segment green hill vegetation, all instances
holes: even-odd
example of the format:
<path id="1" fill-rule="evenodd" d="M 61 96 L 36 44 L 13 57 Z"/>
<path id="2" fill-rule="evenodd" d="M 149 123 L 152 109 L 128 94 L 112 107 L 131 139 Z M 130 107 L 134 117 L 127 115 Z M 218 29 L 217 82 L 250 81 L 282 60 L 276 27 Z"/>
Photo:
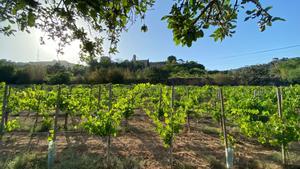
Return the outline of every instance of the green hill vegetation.
<path id="1" fill-rule="evenodd" d="M 270 62 L 266 64 L 248 66 L 236 69 L 222 71 L 214 70 L 206 70 L 204 65 L 193 61 L 184 61 L 173 56 L 169 56 L 166 61 L 158 62 L 151 62 L 148 60 L 136 60 L 136 58 L 131 61 L 127 60 L 119 62 L 114 62 L 108 57 L 102 57 L 99 61 L 95 61 L 87 65 L 73 64 L 64 61 L 17 63 L 5 60 L 0 60 L 0 81 L 15 84 L 30 84 L 34 83 L 39 84 L 43 83 L 52 84 L 68 84 L 101 83 L 136 83 L 140 82 L 163 83 L 189 84 L 198 85 L 210 84 L 221 85 L 277 85 L 300 84 L 300 57 L 292 58 L 274 59 Z"/>

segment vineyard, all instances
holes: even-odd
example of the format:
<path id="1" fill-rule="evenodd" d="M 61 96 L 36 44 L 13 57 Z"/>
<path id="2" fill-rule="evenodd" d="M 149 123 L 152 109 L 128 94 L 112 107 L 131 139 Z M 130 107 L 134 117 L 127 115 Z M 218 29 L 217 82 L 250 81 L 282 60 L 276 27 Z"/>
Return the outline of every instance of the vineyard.
<path id="1" fill-rule="evenodd" d="M 1 152 L 0 167 L 7 168 L 17 165 L 13 157 L 22 153 L 39 152 L 44 159 L 36 166 L 47 168 L 69 168 L 62 165 L 63 150 L 72 146 L 80 153 L 87 149 L 91 151 L 101 149 L 95 156 L 99 156 L 108 168 L 117 168 L 116 156 L 122 157 L 122 163 L 130 163 L 128 168 L 250 168 L 253 162 L 261 160 L 262 156 L 254 155 L 247 157 L 247 153 L 251 151 L 261 152 L 266 151 L 271 157 L 273 153 L 279 155 L 278 159 L 265 162 L 275 164 L 262 166 L 258 164 L 251 168 L 278 168 L 287 166 L 296 168 L 300 166 L 300 89 L 299 85 L 281 87 L 265 86 L 237 86 L 233 87 L 227 86 L 222 87 L 214 86 L 172 86 L 147 84 L 127 85 L 114 85 L 110 84 L 94 85 L 37 85 L 21 86 L 7 85 L 1 82 L 0 86 L 1 112 L 1 124 L 0 128 L 1 140 Z M 150 150 L 140 154 L 125 148 L 129 145 L 139 144 Z M 86 145 L 95 147 L 82 148 L 82 142 L 75 139 L 84 135 Z M 210 146 L 210 155 L 204 147 L 204 143 Z M 190 152 L 192 148 L 195 154 L 187 153 L 180 154 L 181 150 Z M 152 131 L 147 135 L 141 131 Z M 147 162 L 135 162 L 136 159 Z M 144 140 L 137 144 L 137 139 Z M 102 144 L 95 143 L 98 139 Z M 152 163 L 146 160 L 152 158 Z M 156 146 L 155 151 L 150 148 Z"/>

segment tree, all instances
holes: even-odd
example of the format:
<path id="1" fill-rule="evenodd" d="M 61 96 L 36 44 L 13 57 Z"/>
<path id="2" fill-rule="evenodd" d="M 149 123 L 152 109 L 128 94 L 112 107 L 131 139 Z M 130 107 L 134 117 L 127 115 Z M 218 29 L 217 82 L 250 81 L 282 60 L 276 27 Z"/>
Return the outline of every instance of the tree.
<path id="1" fill-rule="evenodd" d="M 77 64 L 71 68 L 73 69 L 71 70 L 74 75 L 77 76 L 79 75 L 82 76 L 84 75 L 86 71 L 86 67 L 82 65 L 78 64 Z"/>
<path id="2" fill-rule="evenodd" d="M 115 83 L 123 83 L 124 79 L 122 72 L 118 69 L 110 69 L 108 72 L 107 76 L 107 80 L 110 82 Z"/>
<path id="3" fill-rule="evenodd" d="M 64 46 L 77 39 L 81 42 L 80 49 L 81 47 L 81 59 L 87 62 L 92 61 L 97 56 L 103 56 L 103 45 L 105 40 L 110 41 L 110 48 L 109 53 L 115 53 L 117 50 L 117 44 L 121 32 L 126 29 L 127 24 L 130 22 L 134 22 L 138 17 L 143 19 L 148 8 L 152 6 L 155 0 L 112 0 L 114 1 L 100 0 L 96 1 L 90 0 L 86 1 L 66 0 L 15 0 L 0 0 L 0 22 L 5 25 L 0 27 L 0 33 L 7 35 L 13 35 L 16 30 L 14 29 L 14 25 L 17 24 L 21 31 L 25 31 L 30 32 L 30 28 L 34 27 L 47 33 L 48 38 L 60 41 L 57 51 L 59 53 L 63 53 Z M 89 30 L 93 30 L 97 33 L 96 37 L 92 35 Z M 144 24 L 141 30 L 146 31 L 147 29 Z M 41 42 L 44 43 L 43 38 L 41 38 Z"/>
<path id="4" fill-rule="evenodd" d="M 197 68 L 193 68 L 189 70 L 189 73 L 194 75 L 198 75 L 199 76 L 205 74 L 205 70 L 203 69 Z"/>
<path id="5" fill-rule="evenodd" d="M 214 30 L 210 37 L 212 37 L 215 41 L 220 40 L 222 41 L 226 36 L 232 36 L 235 32 L 238 14 L 239 10 L 244 10 L 246 5 L 250 3 L 254 4 L 255 8 L 246 10 L 246 16 L 245 21 L 252 19 L 258 18 L 258 24 L 261 32 L 262 31 L 266 30 L 266 26 L 271 26 L 273 22 L 279 20 L 283 21 L 284 19 L 270 15 L 269 10 L 273 7 L 269 6 L 265 8 L 261 5 L 260 0 L 233 0 L 235 1 L 227 0 L 205 0 L 201 1 L 193 0 L 188 1 L 184 0 L 180 0 L 173 5 L 170 14 L 163 17 L 162 20 L 167 20 L 168 24 L 168 28 L 173 31 L 173 39 L 176 44 L 180 44 L 188 46 L 192 46 L 192 43 L 198 39 L 204 37 L 204 31 L 212 26 Z"/>
<path id="6" fill-rule="evenodd" d="M 0 21 L 2 26 L 0 26 L 0 33 L 7 35 L 12 35 L 16 31 L 14 28 L 17 23 L 19 30 L 29 32 L 32 27 L 39 29 L 47 33 L 48 38 L 60 41 L 57 52 L 62 54 L 64 46 L 77 39 L 81 42 L 80 46 L 81 50 L 80 55 L 82 60 L 88 63 L 94 60 L 99 56 L 103 56 L 103 48 L 105 40 L 110 42 L 110 48 L 109 53 L 113 54 L 117 52 L 117 44 L 119 40 L 120 33 L 127 29 L 128 23 L 132 23 L 140 17 L 144 21 L 147 10 L 154 5 L 155 0 L 99 0 L 95 1 L 89 0 L 84 1 L 66 0 L 1 0 L 0 3 Z M 244 21 L 258 18 L 258 24 L 261 31 L 264 31 L 267 26 L 271 26 L 273 21 L 283 20 L 282 18 L 274 17 L 269 13 L 270 7 L 263 7 L 260 0 L 177 0 L 172 7 L 170 13 L 161 19 L 168 21 L 168 26 L 173 32 L 173 38 L 175 43 L 189 46 L 199 38 L 204 37 L 204 31 L 210 28 L 213 29 L 211 36 L 214 40 L 222 40 L 228 36 L 232 36 L 235 32 L 237 18 L 239 10 L 245 10 L 247 16 Z M 148 27 L 144 24 L 141 28 L 142 31 L 147 31 Z M 255 8 L 249 8 L 248 4 L 254 4 Z M 93 36 L 90 32 L 97 32 L 97 36 Z M 42 37 L 40 42 L 44 42 Z"/>
<path id="7" fill-rule="evenodd" d="M 300 63 L 300 59 L 299 57 L 297 58 L 287 59 L 283 59 L 271 62 L 273 63 L 273 68 L 272 66 L 271 72 L 277 77 L 279 76 L 281 79 L 290 83 L 300 83 L 300 66 L 299 68 Z"/>
<path id="8" fill-rule="evenodd" d="M 46 79 L 47 71 L 47 67 L 46 67 L 42 65 L 32 65 L 28 64 L 30 65 L 26 65 L 23 69 L 19 70 L 25 73 L 27 73 L 28 77 L 28 81 L 30 81 L 32 83 L 40 83 L 40 84 L 44 82 Z M 19 72 L 19 77 L 24 80 L 25 80 L 26 83 L 25 77 L 20 77 L 20 73 Z"/>
<path id="9" fill-rule="evenodd" d="M 172 55 L 168 57 L 167 60 L 168 63 L 176 63 L 177 62 L 177 58 L 174 56 Z"/>
<path id="10" fill-rule="evenodd" d="M 100 66 L 107 67 L 109 67 L 111 65 L 112 61 L 111 61 L 110 57 L 102 56 L 100 59 Z"/>
<path id="11" fill-rule="evenodd" d="M 70 78 L 71 74 L 68 72 L 59 72 L 61 73 L 57 73 L 53 75 L 49 76 L 49 83 L 52 84 L 69 84 L 71 80 L 71 76 Z"/>
<path id="12" fill-rule="evenodd" d="M 47 68 L 47 73 L 50 74 L 55 74 L 66 71 L 66 67 L 59 63 L 55 63 L 54 65 L 49 65 Z"/>
<path id="13" fill-rule="evenodd" d="M 213 83 L 217 85 L 234 85 L 235 81 L 233 79 L 231 75 L 222 73 L 217 73 L 211 76 L 213 79 Z"/>
<path id="14" fill-rule="evenodd" d="M 15 78 L 14 82 L 17 84 L 28 84 L 32 83 L 31 79 L 30 78 L 30 74 L 28 72 L 21 69 L 22 70 L 18 70 L 16 73 L 14 78 Z"/>
<path id="15" fill-rule="evenodd" d="M 154 82 L 165 82 L 166 79 L 168 79 L 170 73 L 168 73 L 170 72 L 161 68 L 154 67 L 150 67 L 145 69 L 144 74 L 149 81 Z"/>
<path id="16" fill-rule="evenodd" d="M 15 65 L 5 60 L 0 60 L 0 82 L 4 82 L 11 83 L 13 82 L 13 80 L 15 73 L 16 70 Z"/>

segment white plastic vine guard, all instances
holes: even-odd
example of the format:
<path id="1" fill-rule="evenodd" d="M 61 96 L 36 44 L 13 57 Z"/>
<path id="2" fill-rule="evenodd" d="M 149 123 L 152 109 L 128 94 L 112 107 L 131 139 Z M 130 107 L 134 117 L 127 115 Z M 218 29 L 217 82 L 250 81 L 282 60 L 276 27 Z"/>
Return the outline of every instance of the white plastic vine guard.
<path id="1" fill-rule="evenodd" d="M 233 162 L 234 152 L 233 148 L 229 147 L 230 148 L 225 148 L 226 162 L 226 168 L 229 169 L 233 168 Z"/>
<path id="2" fill-rule="evenodd" d="M 49 141 L 48 146 L 48 169 L 52 169 L 54 163 L 56 152 L 56 147 L 55 142 L 51 141 Z"/>

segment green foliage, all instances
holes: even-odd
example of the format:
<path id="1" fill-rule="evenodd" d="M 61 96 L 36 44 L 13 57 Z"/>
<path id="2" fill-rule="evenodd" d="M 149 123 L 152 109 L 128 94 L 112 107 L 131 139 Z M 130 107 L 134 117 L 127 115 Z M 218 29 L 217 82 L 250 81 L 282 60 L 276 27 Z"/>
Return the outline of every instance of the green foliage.
<path id="1" fill-rule="evenodd" d="M 216 94 L 217 92 L 217 87 L 213 86 L 205 86 L 201 87 L 191 86 L 179 86 L 177 92 L 179 96 L 180 94 L 180 101 L 179 105 L 184 108 L 185 113 L 192 117 L 196 118 L 200 118 L 204 116 L 210 116 L 214 118 L 212 119 L 219 120 L 220 118 L 220 112 L 219 99 Z"/>
<path id="2" fill-rule="evenodd" d="M 261 31 L 265 30 L 266 26 L 271 26 L 272 22 L 279 21 L 283 21 L 283 19 L 278 17 L 274 17 L 270 15 L 269 11 L 271 7 L 264 8 L 259 1 L 246 0 L 240 1 L 232 1 L 228 0 L 222 1 L 217 0 L 207 1 L 197 1 L 193 0 L 187 1 L 183 0 L 179 0 L 173 5 L 169 15 L 164 16 L 161 20 L 167 20 L 168 28 L 172 30 L 173 34 L 173 38 L 176 45 L 183 44 L 181 45 L 190 47 L 197 39 L 204 37 L 204 32 L 211 27 L 211 29 L 214 29 L 210 37 L 212 37 L 215 41 L 220 40 L 222 41 L 227 36 L 231 37 L 235 33 L 235 29 L 237 25 L 237 19 L 239 11 L 245 8 L 246 4 L 254 3 L 255 7 L 253 10 L 246 10 L 246 16 L 245 21 L 249 19 L 259 18 L 258 20 L 258 24 Z"/>
<path id="3" fill-rule="evenodd" d="M 117 52 L 117 45 L 121 32 L 127 29 L 128 23 L 136 21 L 137 18 L 144 20 L 147 10 L 153 6 L 156 0 L 116 0 L 112 1 L 102 0 L 90 2 L 88 1 L 50 1 L 46 0 L 37 2 L 33 0 L 21 0 L 17 1 L 2 1 L 0 9 L 3 13 L 0 18 L 4 25 L 0 27 L 0 33 L 7 35 L 12 35 L 15 31 L 13 26 L 17 24 L 20 30 L 30 32 L 30 28 L 34 27 L 45 32 L 48 37 L 55 40 L 59 40 L 57 54 L 63 54 L 63 48 L 73 40 L 80 40 L 81 55 L 81 59 L 87 63 L 91 63 L 97 59 L 96 57 L 104 55 L 104 40 L 110 41 L 109 54 L 113 54 Z M 258 24 L 261 31 L 265 30 L 267 26 L 271 26 L 273 22 L 285 20 L 278 17 L 274 17 L 269 13 L 270 7 L 263 7 L 260 0 L 244 0 L 240 1 L 220 0 L 203 1 L 189 0 L 178 0 L 174 2 L 169 15 L 163 16 L 162 20 L 167 20 L 168 24 L 168 28 L 172 30 L 174 42 L 178 45 L 179 44 L 190 46 L 198 39 L 204 37 L 204 32 L 209 28 L 214 29 L 210 36 L 216 41 L 221 40 L 228 36 L 232 36 L 235 32 L 236 24 L 238 16 L 238 12 L 246 7 L 248 8 L 247 4 L 253 4 L 255 9 L 246 9 L 246 16 L 245 20 L 252 19 L 258 19 Z M 95 37 L 90 37 L 89 30 L 97 32 L 99 36 Z M 144 23 L 141 27 L 141 31 L 145 32 L 149 29 Z M 83 21 L 89 25 L 88 29 L 78 22 Z M 42 44 L 45 41 L 41 40 Z"/>
<path id="4" fill-rule="evenodd" d="M 299 140 L 299 123 L 300 119 L 298 114 L 299 108 L 295 105 L 299 103 L 299 98 L 295 95 L 299 95 L 299 89 L 292 87 L 288 89 L 290 90 L 284 89 L 283 98 L 287 100 L 283 100 L 283 119 L 279 118 L 277 107 L 277 100 L 276 96 L 275 89 L 271 87 L 266 87 L 262 88 L 258 87 L 250 87 L 246 91 L 244 87 L 237 87 L 233 93 L 232 88 L 227 88 L 227 98 L 225 103 L 227 108 L 227 117 L 239 125 L 241 132 L 247 136 L 257 138 L 259 142 L 264 144 L 268 143 L 277 146 L 282 145 L 280 144 L 288 145 L 290 142 Z"/>
<path id="5" fill-rule="evenodd" d="M 173 64 L 171 63 L 176 63 L 177 59 L 175 56 L 172 55 L 167 58 L 167 62 Z"/>
<path id="6" fill-rule="evenodd" d="M 235 148 L 236 142 L 237 141 L 234 137 L 234 136 L 228 133 L 227 132 L 227 136 L 228 146 L 232 148 Z M 223 133 L 220 132 L 219 134 L 220 140 L 224 143 L 222 144 L 226 144 L 224 142 L 224 137 Z"/>
<path id="7" fill-rule="evenodd" d="M 271 70 L 274 75 L 280 76 L 281 79 L 289 82 L 290 83 L 300 83 L 300 58 L 293 58 L 291 59 L 284 59 L 277 61 L 273 61 L 274 66 Z"/>
<path id="8" fill-rule="evenodd" d="M 266 64 L 249 66 L 233 70 L 221 71 L 207 71 L 203 65 L 193 61 L 184 61 L 180 59 L 171 64 L 167 62 L 130 61 L 126 60 L 122 62 L 111 62 L 110 64 L 106 65 L 96 61 L 88 66 L 67 64 L 63 62 L 48 66 L 41 63 L 33 64 L 28 63 L 24 67 L 16 63 L 3 60 L 0 61 L 0 70 L 4 74 L 0 78 L 1 79 L 9 84 L 39 84 L 43 83 L 52 84 L 88 84 L 111 83 L 136 83 L 148 81 L 154 83 L 166 83 L 173 79 L 179 79 L 175 84 L 184 84 L 229 85 L 280 85 L 297 84 L 299 81 L 299 58 L 288 58 L 278 59 L 274 58 L 272 62 Z M 11 66 L 13 69 L 7 68 Z"/>
<path id="9" fill-rule="evenodd" d="M 38 155 L 37 154 L 27 153 L 22 153 L 24 154 L 19 154 L 14 157 L 14 158 L 7 161 L 7 163 L 2 167 L 5 167 L 7 169 L 46 169 L 46 161 Z"/>
<path id="10" fill-rule="evenodd" d="M 5 89 L 5 83 L 4 82 L 0 82 L 0 103 L 1 101 L 0 107 L 1 109 L 0 113 L 1 117 L 3 112 L 2 111 L 2 109 L 3 103 L 2 103 L 4 95 Z"/>
<path id="11" fill-rule="evenodd" d="M 113 85 L 112 93 L 110 94 L 109 89 L 103 85 L 87 86 L 79 85 L 70 87 L 68 86 L 60 86 L 61 90 L 60 100 L 57 100 L 58 86 L 49 86 L 13 87 L 11 89 L 8 105 L 9 112 L 15 114 L 25 110 L 37 113 L 43 117 L 43 125 L 45 131 L 50 130 L 51 137 L 51 125 L 53 121 L 50 113 L 55 111 L 57 103 L 61 112 L 67 113 L 72 116 L 82 115 L 82 127 L 90 133 L 99 136 L 116 136 L 123 119 L 128 119 L 133 115 L 135 109 L 143 109 L 151 119 L 155 126 L 157 132 L 163 141 L 165 146 L 169 147 L 186 122 L 187 115 L 197 119 L 203 116 L 213 117 L 216 121 L 220 121 L 220 98 L 217 94 L 217 86 L 205 86 L 201 87 L 191 86 L 176 86 L 173 103 L 172 100 L 170 87 L 162 85 L 153 85 L 146 83 L 132 86 L 124 85 Z M 291 142 L 300 140 L 300 119 L 299 115 L 300 109 L 300 85 L 283 87 L 282 118 L 279 117 L 277 107 L 277 99 L 274 87 L 241 86 L 233 87 L 224 87 L 224 101 L 226 118 L 228 123 L 237 126 L 243 135 L 256 139 L 263 144 L 271 144 L 277 146 L 282 144 L 287 145 Z M 17 119 L 7 122 L 7 131 L 12 131 L 19 126 Z M 0 83 L 0 97 L 3 97 L 4 83 Z M 232 136 L 231 145 L 236 141 Z"/>
<path id="12" fill-rule="evenodd" d="M 48 80 L 50 84 L 69 84 L 71 80 L 71 74 L 67 72 L 59 72 L 61 73 L 57 73 L 49 77 L 49 80 Z"/>
<path id="13" fill-rule="evenodd" d="M 48 131 L 52 128 L 53 120 L 49 117 L 43 117 L 41 126 L 40 131 L 40 132 L 44 132 Z"/>
<path id="14" fill-rule="evenodd" d="M 162 101 L 161 105 L 160 105 L 156 103 L 150 103 L 148 104 L 152 104 L 150 108 L 145 109 L 146 113 L 152 120 L 156 127 L 156 130 L 162 139 L 165 147 L 170 147 L 173 142 L 175 138 L 175 135 L 179 133 L 185 123 L 186 115 L 184 108 L 180 106 L 176 107 L 171 106 L 171 102 L 170 89 L 166 87 L 164 87 L 162 91 Z M 161 120 L 161 116 L 163 113 L 163 120 Z"/>
<path id="15" fill-rule="evenodd" d="M 117 108 L 121 111 L 122 115 L 125 119 L 127 119 L 133 115 L 134 113 L 134 92 L 130 91 L 126 94 L 129 94 L 124 98 L 125 97 L 119 98 L 118 97 L 118 102 L 116 104 Z"/>
<path id="16" fill-rule="evenodd" d="M 84 60 L 92 60 L 98 55 L 103 55 L 103 43 L 105 38 L 111 43 L 109 53 L 115 53 L 117 50 L 116 46 L 121 32 L 126 29 L 128 23 L 133 21 L 138 17 L 144 20 L 147 9 L 153 5 L 154 0 L 140 0 L 136 1 L 122 0 L 109 1 L 103 0 L 90 2 L 84 1 L 50 1 L 46 0 L 38 2 L 33 0 L 22 0 L 18 1 L 6 1 L 1 3 L 0 11 L 2 11 L 1 20 L 5 25 L 0 27 L 0 33 L 7 35 L 12 35 L 15 31 L 12 25 L 18 24 L 20 30 L 30 32 L 30 28 L 37 28 L 46 32 L 48 37 L 52 39 L 59 40 L 59 46 L 56 53 L 63 53 L 62 48 L 73 40 L 78 39 L 81 43 L 81 58 Z M 90 29 L 101 34 L 100 38 L 97 37 L 93 38 L 88 35 L 88 30 L 78 23 L 79 20 L 82 20 L 90 25 Z M 145 30 L 145 25 L 141 28 Z"/>
<path id="17" fill-rule="evenodd" d="M 48 138 L 48 142 L 49 142 L 53 141 L 54 137 L 54 130 L 49 130 L 49 132 L 48 135 L 49 133 L 47 140 Z"/>
<path id="18" fill-rule="evenodd" d="M 19 119 L 14 119 L 9 121 L 8 121 L 6 125 L 5 126 L 5 131 L 9 132 L 13 132 L 12 131 L 21 127 L 19 121 Z"/>
<path id="19" fill-rule="evenodd" d="M 112 93 L 115 93 L 113 94 L 118 96 L 118 98 L 114 98 L 111 96 L 112 98 L 106 98 L 110 100 L 108 102 L 106 105 L 110 106 L 111 104 L 111 109 L 109 110 L 102 110 L 98 111 L 95 113 L 91 114 L 89 111 L 84 113 L 83 117 L 84 121 L 82 124 L 84 129 L 90 133 L 99 136 L 116 136 L 118 129 L 123 118 L 128 119 L 133 113 L 134 105 L 133 103 L 134 91 L 129 91 L 125 88 L 123 87 L 116 86 L 113 91 L 117 91 Z M 126 95 L 128 97 L 123 97 Z"/>
<path id="20" fill-rule="evenodd" d="M 90 116 L 82 117 L 87 120 L 84 122 L 83 123 L 83 128 L 90 133 L 95 135 L 105 137 L 103 136 L 108 136 L 113 135 L 111 136 L 116 136 L 117 132 L 117 129 L 120 124 L 121 116 L 120 114 L 116 114 L 112 112 L 114 111 L 110 111 L 108 112 L 97 112 L 97 114 L 93 117 L 94 116 Z"/>
<path id="21" fill-rule="evenodd" d="M 0 78 L 0 82 L 3 82 L 12 83 L 14 79 L 14 76 L 16 69 L 15 65 L 14 65 L 11 63 L 4 60 L 0 60 L 0 74 L 1 74 Z M 1 34 L 1 30 L 0 32 Z"/>
<path id="22" fill-rule="evenodd" d="M 148 80 L 149 79 L 152 82 L 159 82 L 165 80 L 169 77 L 169 72 L 166 70 L 160 68 L 154 67 L 149 67 L 151 68 L 146 68 L 144 72 L 144 74 Z"/>

